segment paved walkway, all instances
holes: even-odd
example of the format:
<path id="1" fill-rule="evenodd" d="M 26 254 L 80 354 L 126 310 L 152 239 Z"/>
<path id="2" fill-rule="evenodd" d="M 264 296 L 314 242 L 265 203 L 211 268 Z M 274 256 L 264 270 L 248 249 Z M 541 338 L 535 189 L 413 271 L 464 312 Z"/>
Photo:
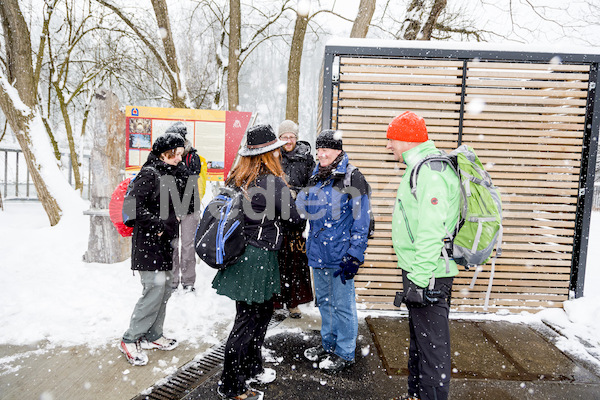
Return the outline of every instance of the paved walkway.
<path id="1" fill-rule="evenodd" d="M 182 343 L 175 349 L 167 352 L 155 350 L 148 351 L 149 363 L 142 367 L 131 366 L 119 352 L 116 338 L 114 343 L 103 348 L 92 350 L 85 346 L 55 348 L 47 343 L 41 343 L 37 346 L 16 346 L 0 345 L 0 364 L 0 400 L 7 400 L 128 400 L 154 385 L 158 381 L 173 373 L 180 367 L 212 347 L 212 344 L 202 343 L 198 344 Z M 225 340 L 227 333 L 222 328 L 220 340 Z"/>
<path id="2" fill-rule="evenodd" d="M 518 400 L 527 399 L 546 400 L 600 400 L 600 378 L 592 373 L 579 363 L 562 354 L 543 337 L 527 326 L 491 321 L 477 322 L 452 320 L 451 326 L 454 343 L 454 372 L 459 378 L 452 378 L 450 400 Z M 337 374 L 326 373 L 319 370 L 302 356 L 304 349 L 318 344 L 320 339 L 319 332 L 287 318 L 281 325 L 294 324 L 301 329 L 301 333 L 291 329 L 284 330 L 279 334 L 268 337 L 264 347 L 279 358 L 272 366 L 278 373 L 277 380 L 264 388 L 256 387 L 265 391 L 265 399 L 348 400 L 389 400 L 393 397 L 406 393 L 406 374 L 401 370 L 405 367 L 408 325 L 406 318 L 378 318 L 374 320 L 360 321 L 356 363 L 352 368 Z M 184 399 L 189 400 L 216 399 L 217 374 Z M 500 344 L 495 344 L 494 337 L 500 338 Z M 489 336 L 483 335 L 484 330 L 493 333 Z M 479 374 L 477 366 L 481 367 L 483 374 Z"/>
<path id="3" fill-rule="evenodd" d="M 482 322 L 478 325 L 453 321 L 453 345 L 455 368 L 451 389 L 451 400 L 569 399 L 600 399 L 600 378 L 583 365 L 559 352 L 542 336 L 526 327 L 503 323 Z M 7 361 L 0 364 L 0 399 L 83 400 L 130 400 L 153 385 L 210 348 L 208 344 L 192 345 L 185 342 L 171 352 L 150 351 L 150 363 L 143 367 L 131 367 L 119 352 L 115 345 L 92 351 L 85 347 L 54 348 L 42 343 L 39 347 L 21 346 L 0 346 L 0 359 Z M 265 347 L 271 359 L 270 365 L 278 371 L 278 379 L 265 389 L 265 399 L 301 399 L 388 400 L 406 390 L 406 378 L 403 374 L 406 319 L 388 317 L 360 319 L 357 362 L 351 369 L 334 375 L 321 372 L 302 357 L 304 349 L 319 342 L 319 320 L 306 315 L 299 320 L 287 319 L 269 331 Z M 217 373 L 186 396 L 186 400 L 218 399 L 215 390 L 219 376 Z M 223 328 L 221 340 L 228 334 Z M 473 372 L 481 371 L 481 376 L 473 376 Z"/>

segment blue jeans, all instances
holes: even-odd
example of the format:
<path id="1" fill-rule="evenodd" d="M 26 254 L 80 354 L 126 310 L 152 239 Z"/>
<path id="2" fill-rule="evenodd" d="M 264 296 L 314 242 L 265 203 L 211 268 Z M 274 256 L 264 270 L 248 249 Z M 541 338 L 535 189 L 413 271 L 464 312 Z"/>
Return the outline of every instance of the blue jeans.
<path id="1" fill-rule="evenodd" d="M 322 321 L 321 329 L 322 345 L 325 350 L 333 353 L 348 361 L 353 361 L 355 357 L 356 342 L 358 333 L 358 322 L 355 295 L 354 280 L 348 280 L 343 284 L 340 277 L 333 277 L 334 269 L 320 268 L 313 268 L 316 299 L 316 304 L 319 308 Z"/>

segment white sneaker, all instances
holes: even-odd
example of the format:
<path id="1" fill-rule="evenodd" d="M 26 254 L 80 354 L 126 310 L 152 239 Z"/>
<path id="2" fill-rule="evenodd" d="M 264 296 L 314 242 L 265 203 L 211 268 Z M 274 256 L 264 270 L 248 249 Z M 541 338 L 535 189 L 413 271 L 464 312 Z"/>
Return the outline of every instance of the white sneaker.
<path id="1" fill-rule="evenodd" d="M 272 382 L 276 379 L 276 372 L 274 369 L 270 368 L 264 368 L 262 372 L 251 378 L 246 381 L 247 384 L 253 383 L 264 384 L 268 384 Z"/>
<path id="2" fill-rule="evenodd" d="M 119 346 L 119 350 L 124 354 L 126 358 L 129 363 L 135 366 L 142 366 L 148 364 L 148 357 L 144 351 L 142 350 L 139 342 L 131 343 L 127 343 L 122 340 Z"/>
<path id="3" fill-rule="evenodd" d="M 193 285 L 185 285 L 187 286 L 183 286 L 183 291 L 186 293 L 194 293 L 195 291 L 195 289 Z"/>
<path id="4" fill-rule="evenodd" d="M 264 396 L 263 392 L 255 389 L 249 388 L 243 393 L 237 396 L 232 397 L 228 396 L 221 392 L 221 386 L 217 387 L 217 392 L 221 399 L 228 400 L 237 400 L 241 398 L 248 400 L 263 400 Z"/>
<path id="5" fill-rule="evenodd" d="M 156 349 L 168 351 L 168 350 L 172 350 L 178 346 L 178 341 L 175 339 L 169 339 L 162 336 L 160 338 L 151 342 L 145 339 L 141 340 L 141 348 L 149 350 L 150 349 Z"/>

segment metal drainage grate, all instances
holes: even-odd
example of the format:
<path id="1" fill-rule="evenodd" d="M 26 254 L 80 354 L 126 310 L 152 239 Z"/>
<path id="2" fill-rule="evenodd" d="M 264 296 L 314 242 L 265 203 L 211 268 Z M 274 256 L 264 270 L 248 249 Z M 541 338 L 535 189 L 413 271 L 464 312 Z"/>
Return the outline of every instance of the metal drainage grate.
<path id="1" fill-rule="evenodd" d="M 181 399 L 213 376 L 222 369 L 226 342 L 225 341 L 214 347 L 202 358 L 198 360 L 193 360 L 184 365 L 174 374 L 168 377 L 166 382 L 152 387 L 150 393 L 146 394 L 140 394 L 130 400 L 177 400 Z M 275 314 L 269 323 L 268 328 L 276 326 L 286 318 L 280 314 Z"/>

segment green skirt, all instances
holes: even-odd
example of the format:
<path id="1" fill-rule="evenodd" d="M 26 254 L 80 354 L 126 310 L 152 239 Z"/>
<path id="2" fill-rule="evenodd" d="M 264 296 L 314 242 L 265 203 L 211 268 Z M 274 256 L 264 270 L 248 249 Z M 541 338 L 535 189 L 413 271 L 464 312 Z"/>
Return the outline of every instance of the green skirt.
<path id="1" fill-rule="evenodd" d="M 244 253 L 236 263 L 223 270 L 218 271 L 212 283 L 212 287 L 217 290 L 218 294 L 227 296 L 233 300 L 245 302 L 249 304 L 254 303 L 263 303 L 271 299 L 273 295 L 280 293 L 280 276 L 278 260 L 278 251 L 271 251 L 260 249 L 251 245 L 247 245 Z"/>

